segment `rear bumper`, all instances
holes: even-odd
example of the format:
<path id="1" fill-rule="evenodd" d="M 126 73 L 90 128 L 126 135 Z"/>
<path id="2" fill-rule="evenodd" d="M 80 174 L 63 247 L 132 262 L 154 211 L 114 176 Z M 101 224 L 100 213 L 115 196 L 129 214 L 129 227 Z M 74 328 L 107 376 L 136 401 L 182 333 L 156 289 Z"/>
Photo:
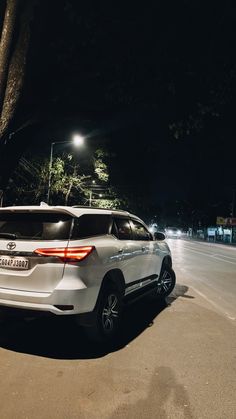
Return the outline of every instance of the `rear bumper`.
<path id="1" fill-rule="evenodd" d="M 99 290 L 96 286 L 89 288 L 68 290 L 56 290 L 51 293 L 42 293 L 11 290 L 0 288 L 0 307 L 7 307 L 13 309 L 19 309 L 53 313 L 56 315 L 68 315 L 92 312 L 95 306 Z"/>

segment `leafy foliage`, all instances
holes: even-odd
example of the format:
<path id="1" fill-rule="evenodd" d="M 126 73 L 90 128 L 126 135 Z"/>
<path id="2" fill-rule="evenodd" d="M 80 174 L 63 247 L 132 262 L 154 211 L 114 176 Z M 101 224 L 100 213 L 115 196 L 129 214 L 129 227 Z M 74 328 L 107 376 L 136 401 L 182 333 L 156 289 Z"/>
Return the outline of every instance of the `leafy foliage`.
<path id="1" fill-rule="evenodd" d="M 94 162 L 94 170 L 99 180 L 103 182 L 107 182 L 109 178 L 109 176 L 107 170 L 107 166 L 105 162 L 104 163 L 104 158 L 107 157 L 107 153 L 103 152 L 105 151 L 101 149 L 99 149 L 95 151 L 95 155 L 93 160 Z"/>
<path id="2" fill-rule="evenodd" d="M 122 202 L 117 196 L 113 188 L 108 184 L 109 178 L 108 167 L 104 159 L 107 154 L 103 149 L 96 150 L 90 161 L 86 161 L 83 167 L 79 165 L 77 160 L 70 154 L 65 153 L 60 157 L 58 156 L 53 159 L 53 163 L 51 169 L 51 174 L 50 203 L 54 205 L 83 204 L 89 204 L 101 207 L 112 208 L 120 207 Z M 39 204 L 40 201 L 45 201 L 47 196 L 49 175 L 49 158 L 38 159 L 36 158 L 29 160 L 26 157 L 22 157 L 9 183 L 7 190 L 7 200 L 11 205 L 18 204 Z M 101 190 L 104 197 L 101 199 Z"/>

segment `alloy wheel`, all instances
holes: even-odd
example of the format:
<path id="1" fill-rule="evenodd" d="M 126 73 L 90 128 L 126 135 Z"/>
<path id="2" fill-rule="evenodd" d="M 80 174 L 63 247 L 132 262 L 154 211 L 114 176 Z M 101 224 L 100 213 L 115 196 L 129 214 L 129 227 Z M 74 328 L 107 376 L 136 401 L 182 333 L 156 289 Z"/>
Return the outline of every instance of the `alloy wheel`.
<path id="1" fill-rule="evenodd" d="M 118 320 L 119 316 L 119 302 L 117 296 L 114 294 L 109 294 L 105 302 L 102 312 L 102 325 L 104 332 L 108 334 L 112 332 L 114 328 L 115 324 Z"/>
<path id="2" fill-rule="evenodd" d="M 168 293 L 168 292 L 171 288 L 173 283 L 173 279 L 171 274 L 172 273 L 165 269 L 160 280 L 158 283 L 157 292 L 159 294 L 164 294 Z"/>

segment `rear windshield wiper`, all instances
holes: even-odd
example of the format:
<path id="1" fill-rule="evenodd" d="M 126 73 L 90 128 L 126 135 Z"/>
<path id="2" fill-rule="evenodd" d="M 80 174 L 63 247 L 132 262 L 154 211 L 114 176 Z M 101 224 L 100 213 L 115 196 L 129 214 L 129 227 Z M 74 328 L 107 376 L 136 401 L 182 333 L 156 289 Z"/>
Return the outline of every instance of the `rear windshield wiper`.
<path id="1" fill-rule="evenodd" d="M 1 233 L 0 231 L 0 238 L 12 239 L 13 240 L 17 239 L 17 235 L 13 233 Z"/>

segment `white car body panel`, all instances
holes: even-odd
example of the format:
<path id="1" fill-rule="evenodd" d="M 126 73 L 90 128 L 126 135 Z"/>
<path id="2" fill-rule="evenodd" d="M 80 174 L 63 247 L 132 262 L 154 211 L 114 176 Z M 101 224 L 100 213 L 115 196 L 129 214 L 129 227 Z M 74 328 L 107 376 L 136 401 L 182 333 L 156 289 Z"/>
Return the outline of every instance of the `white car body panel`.
<path id="1" fill-rule="evenodd" d="M 94 309 L 104 277 L 110 271 L 118 269 L 123 273 L 126 287 L 126 294 L 153 281 L 154 276 L 159 278 L 163 257 L 171 255 L 168 246 L 165 242 L 129 240 L 120 240 L 111 234 L 89 237 L 84 239 L 52 241 L 13 240 L 16 245 L 14 252 L 33 253 L 37 248 L 91 246 L 96 247 L 87 258 L 78 262 L 64 263 L 54 257 L 31 256 L 30 269 L 22 270 L 0 267 L 0 305 L 15 308 L 29 309 L 39 311 L 48 311 L 58 315 L 85 313 L 90 312 Z M 0 214 L 20 212 L 28 213 L 37 212 L 48 212 L 69 214 L 76 217 L 86 214 L 102 214 L 133 217 L 144 224 L 139 218 L 125 212 L 95 209 L 64 207 L 36 206 L 32 207 L 11 207 L 0 209 Z M 6 252 L 7 245 L 11 240 L 0 238 L 0 252 Z M 61 310 L 55 306 L 74 306 L 69 310 Z M 132 285 L 133 281 L 137 283 Z"/>

